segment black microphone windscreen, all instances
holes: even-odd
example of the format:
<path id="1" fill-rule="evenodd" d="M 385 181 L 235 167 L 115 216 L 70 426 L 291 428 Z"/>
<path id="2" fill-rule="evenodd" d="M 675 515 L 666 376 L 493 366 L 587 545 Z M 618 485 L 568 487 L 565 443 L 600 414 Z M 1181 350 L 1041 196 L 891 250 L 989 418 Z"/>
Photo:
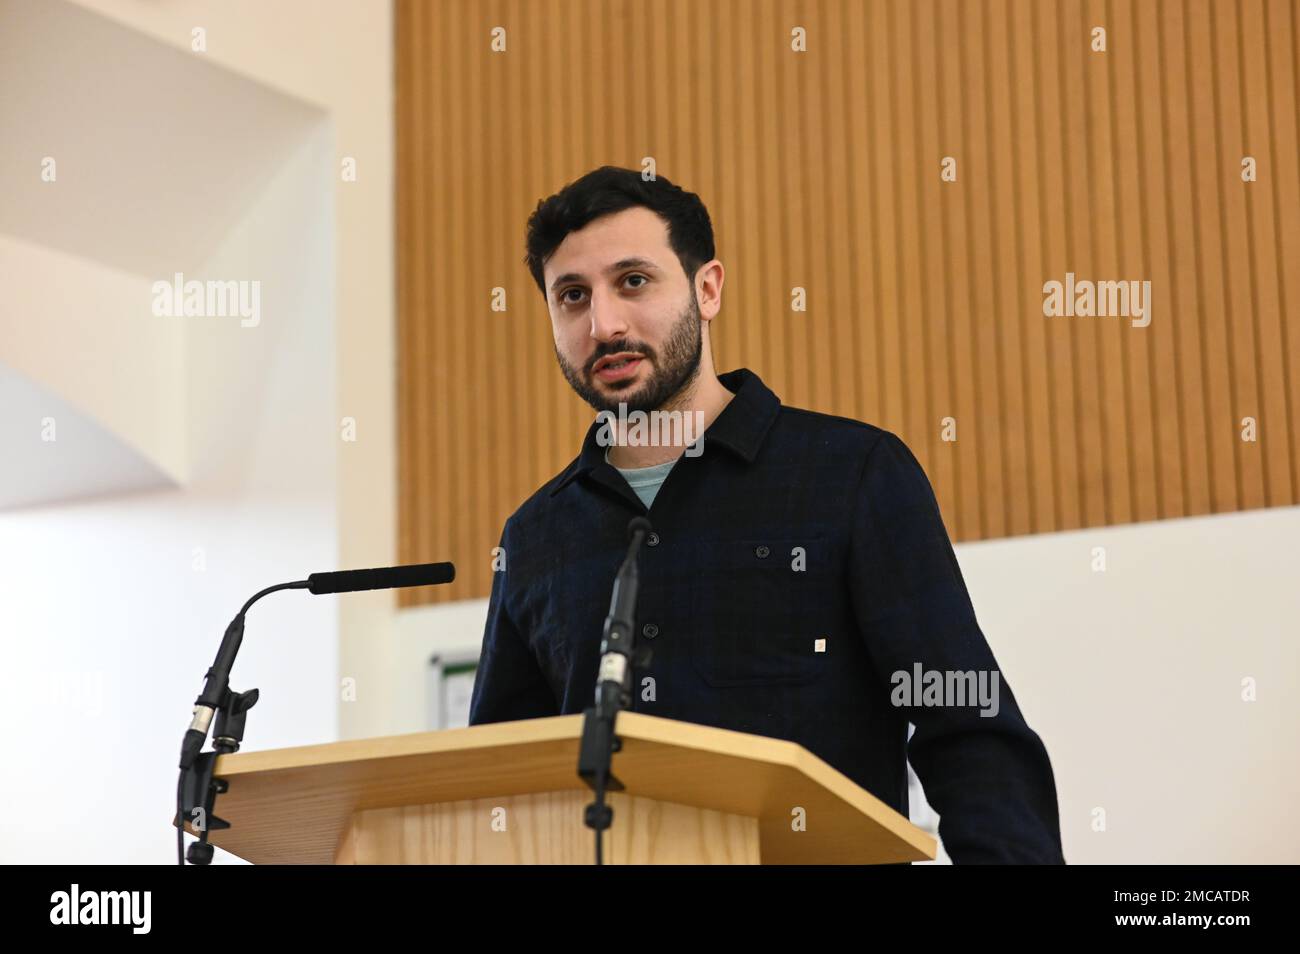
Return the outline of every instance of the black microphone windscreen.
<path id="1" fill-rule="evenodd" d="M 453 582 L 455 575 L 454 565 L 448 562 L 319 573 L 308 575 L 308 590 L 316 595 L 427 585 L 438 585 Z"/>

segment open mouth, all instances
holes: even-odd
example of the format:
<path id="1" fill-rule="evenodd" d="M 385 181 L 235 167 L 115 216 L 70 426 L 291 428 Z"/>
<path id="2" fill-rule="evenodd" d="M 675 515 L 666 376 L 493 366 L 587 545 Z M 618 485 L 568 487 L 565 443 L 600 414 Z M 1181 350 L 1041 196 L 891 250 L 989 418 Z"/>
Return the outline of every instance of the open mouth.
<path id="1" fill-rule="evenodd" d="M 641 362 L 644 360 L 644 356 L 636 353 L 620 353 L 614 355 L 606 356 L 597 361 L 593 368 L 593 374 L 602 381 L 610 382 L 625 379 L 634 375 Z"/>

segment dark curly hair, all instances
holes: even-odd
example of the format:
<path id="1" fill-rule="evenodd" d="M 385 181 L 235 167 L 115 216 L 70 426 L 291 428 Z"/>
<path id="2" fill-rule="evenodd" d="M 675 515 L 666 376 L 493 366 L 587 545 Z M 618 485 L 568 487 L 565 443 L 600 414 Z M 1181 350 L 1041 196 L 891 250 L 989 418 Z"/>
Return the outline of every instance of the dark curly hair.
<path id="1" fill-rule="evenodd" d="M 645 206 L 667 223 L 669 242 L 687 276 L 692 282 L 699 267 L 715 258 L 713 230 L 707 209 L 698 196 L 675 185 L 663 176 L 646 181 L 638 171 L 606 165 L 587 173 L 537 205 L 527 222 L 526 256 L 525 261 L 545 299 L 546 295 L 543 273 L 544 264 L 569 233 L 583 228 L 594 219 L 635 206 Z"/>

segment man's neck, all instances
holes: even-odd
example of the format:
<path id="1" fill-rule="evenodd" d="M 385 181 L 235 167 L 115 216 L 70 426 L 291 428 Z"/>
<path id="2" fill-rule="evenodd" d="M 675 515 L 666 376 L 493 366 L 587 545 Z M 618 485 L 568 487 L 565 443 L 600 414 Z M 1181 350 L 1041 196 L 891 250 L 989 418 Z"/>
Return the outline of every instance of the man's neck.
<path id="1" fill-rule="evenodd" d="M 684 444 L 658 443 L 631 443 L 623 429 L 616 427 L 617 441 L 609 450 L 608 459 L 611 464 L 622 469 L 644 468 L 678 459 L 690 443 L 699 438 L 736 395 L 722 384 L 714 373 L 710 372 L 707 376 L 702 373 L 693 383 L 656 410 L 660 412 L 681 412 L 681 428 L 656 427 L 653 413 L 648 415 L 649 420 L 645 426 L 646 433 L 670 433 L 686 435 L 690 439 Z"/>

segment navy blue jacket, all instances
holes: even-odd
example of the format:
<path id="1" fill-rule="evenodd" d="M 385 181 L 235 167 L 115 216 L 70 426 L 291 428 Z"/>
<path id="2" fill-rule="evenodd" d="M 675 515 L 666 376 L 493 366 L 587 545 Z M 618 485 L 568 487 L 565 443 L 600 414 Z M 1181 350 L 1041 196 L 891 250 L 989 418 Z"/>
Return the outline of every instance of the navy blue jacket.
<path id="1" fill-rule="evenodd" d="M 606 462 L 594 422 L 578 458 L 525 502 L 506 522 L 501 539 L 505 569 L 494 574 L 487 625 L 471 703 L 470 724 L 578 713 L 593 703 L 600 640 L 614 576 L 627 548 L 626 524 L 635 515 L 647 516 L 655 530 L 641 551 L 638 643 L 653 649 L 650 666 L 634 674 L 634 711 L 797 742 L 904 815 L 908 813 L 906 762 L 909 758 L 940 821 L 939 834 L 953 862 L 1063 863 L 1055 783 L 1045 746 L 1023 717 L 979 627 L 930 484 L 908 447 L 894 434 L 861 422 L 787 407 L 751 372 L 742 368 L 719 378 L 736 395 L 705 433 L 702 454 L 677 460 L 648 512 L 617 470 Z M 979 673 L 998 704 L 952 693 L 960 686 L 972 690 Z"/>

